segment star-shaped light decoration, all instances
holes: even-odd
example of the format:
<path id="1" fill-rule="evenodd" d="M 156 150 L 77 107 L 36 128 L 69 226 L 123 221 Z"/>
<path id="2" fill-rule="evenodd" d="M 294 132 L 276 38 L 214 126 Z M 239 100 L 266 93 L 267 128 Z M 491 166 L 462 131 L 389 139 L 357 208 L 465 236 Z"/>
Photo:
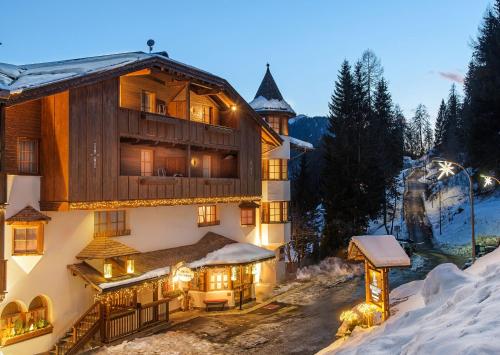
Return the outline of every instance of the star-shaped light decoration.
<path id="1" fill-rule="evenodd" d="M 439 169 L 440 175 L 438 176 L 438 180 L 440 180 L 443 176 L 445 177 L 452 176 L 456 173 L 453 171 L 453 167 L 452 163 L 445 161 L 441 162 L 438 162 L 439 166 L 440 166 Z"/>
<path id="2" fill-rule="evenodd" d="M 483 176 L 484 180 L 484 187 L 488 187 L 493 185 L 493 178 L 489 176 Z"/>

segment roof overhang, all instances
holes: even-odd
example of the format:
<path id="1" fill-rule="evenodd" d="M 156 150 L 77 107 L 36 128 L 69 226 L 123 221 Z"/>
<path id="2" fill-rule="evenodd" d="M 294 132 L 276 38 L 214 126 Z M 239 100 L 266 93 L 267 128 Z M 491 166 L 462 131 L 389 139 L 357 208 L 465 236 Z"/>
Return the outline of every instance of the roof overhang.
<path id="1" fill-rule="evenodd" d="M 173 75 L 181 79 L 189 79 L 201 85 L 209 87 L 216 90 L 225 91 L 231 100 L 233 100 L 236 106 L 245 110 L 251 118 L 261 126 L 265 127 L 266 130 L 270 128 L 257 112 L 255 112 L 252 108 L 229 83 L 228 81 L 210 73 L 159 55 L 148 57 L 116 68 L 89 73 L 84 75 L 65 79 L 34 88 L 29 88 L 25 89 L 19 93 L 11 92 L 5 96 L 5 90 L 0 91 L 0 100 L 3 99 L 7 105 L 12 105 L 54 94 L 68 90 L 74 87 L 89 85 L 136 71 L 154 67 Z M 281 139 L 279 135 L 272 138 L 281 144 Z M 273 135 L 271 131 L 269 135 Z"/>

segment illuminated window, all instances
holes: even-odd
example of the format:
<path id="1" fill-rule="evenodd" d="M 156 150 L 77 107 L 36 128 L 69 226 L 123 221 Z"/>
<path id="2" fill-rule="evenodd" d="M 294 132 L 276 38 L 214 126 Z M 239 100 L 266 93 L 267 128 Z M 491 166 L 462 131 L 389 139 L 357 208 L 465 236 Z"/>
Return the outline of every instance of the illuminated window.
<path id="1" fill-rule="evenodd" d="M 204 226 L 217 225 L 220 223 L 217 219 L 217 210 L 216 205 L 205 205 L 203 206 L 198 206 L 198 226 Z"/>
<path id="2" fill-rule="evenodd" d="M 146 91 L 142 91 L 141 98 L 141 111 L 146 112 L 155 112 L 155 94 L 152 92 Z"/>
<path id="3" fill-rule="evenodd" d="M 255 225 L 255 208 L 241 208 L 240 211 L 241 221 L 241 225 L 245 225 L 247 226 L 251 225 Z"/>
<path id="4" fill-rule="evenodd" d="M 268 159 L 270 160 L 263 159 L 262 162 L 263 180 L 288 180 L 288 161 L 285 159 Z"/>
<path id="5" fill-rule="evenodd" d="M 151 150 L 141 149 L 141 176 L 152 176 L 153 174 L 153 151 Z"/>
<path id="6" fill-rule="evenodd" d="M 209 290 L 224 290 L 229 288 L 229 279 L 228 272 L 224 269 L 216 269 L 210 271 L 209 288 Z"/>
<path id="7" fill-rule="evenodd" d="M 279 135 L 280 131 L 280 117 L 274 116 L 268 116 L 267 119 L 267 121 L 271 128 L 273 128 Z"/>
<path id="8" fill-rule="evenodd" d="M 18 172 L 21 174 L 38 174 L 38 141 L 35 139 L 23 138 L 19 138 L 17 143 L 18 161 Z"/>
<path id="9" fill-rule="evenodd" d="M 43 228 L 40 224 L 39 226 L 13 226 L 13 254 L 18 255 L 41 254 L 43 251 Z"/>
<path id="10" fill-rule="evenodd" d="M 126 235 L 130 234 L 130 230 L 126 229 L 126 211 L 122 210 L 115 210 L 111 211 L 94 211 L 94 236 L 103 236 L 110 237 L 115 236 Z"/>
<path id="11" fill-rule="evenodd" d="M 288 222 L 288 201 L 275 201 L 273 202 L 263 202 L 262 207 L 262 223 L 284 223 Z"/>

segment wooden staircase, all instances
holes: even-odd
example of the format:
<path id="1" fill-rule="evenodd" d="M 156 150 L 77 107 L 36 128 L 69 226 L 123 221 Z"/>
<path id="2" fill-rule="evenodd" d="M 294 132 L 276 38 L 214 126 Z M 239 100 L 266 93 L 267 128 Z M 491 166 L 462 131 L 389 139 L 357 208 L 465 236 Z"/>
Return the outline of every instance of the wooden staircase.
<path id="1" fill-rule="evenodd" d="M 49 351 L 50 354 L 58 355 L 75 354 L 91 341 L 95 334 L 101 329 L 102 315 L 101 302 L 96 302 L 83 314 L 57 343 L 52 350 Z"/>

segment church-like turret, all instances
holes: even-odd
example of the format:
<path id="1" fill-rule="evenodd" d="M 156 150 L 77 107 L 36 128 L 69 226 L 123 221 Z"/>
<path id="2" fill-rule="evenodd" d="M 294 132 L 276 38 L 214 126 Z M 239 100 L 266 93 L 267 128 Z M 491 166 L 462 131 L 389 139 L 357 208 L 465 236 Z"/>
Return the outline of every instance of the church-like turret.
<path id="1" fill-rule="evenodd" d="M 284 99 L 269 69 L 269 64 L 267 64 L 266 72 L 253 101 L 250 103 L 251 107 L 263 117 L 275 131 L 282 135 L 288 135 L 288 120 L 291 118 L 296 116 L 296 114 L 292 108 Z"/>

